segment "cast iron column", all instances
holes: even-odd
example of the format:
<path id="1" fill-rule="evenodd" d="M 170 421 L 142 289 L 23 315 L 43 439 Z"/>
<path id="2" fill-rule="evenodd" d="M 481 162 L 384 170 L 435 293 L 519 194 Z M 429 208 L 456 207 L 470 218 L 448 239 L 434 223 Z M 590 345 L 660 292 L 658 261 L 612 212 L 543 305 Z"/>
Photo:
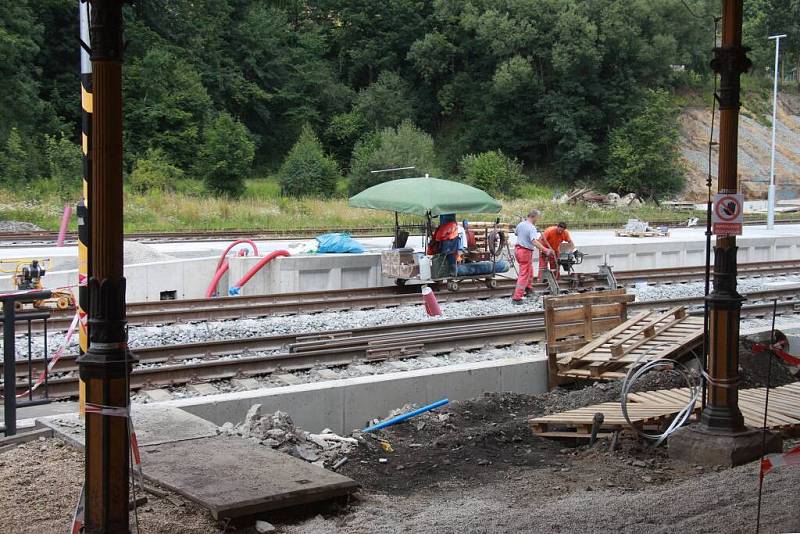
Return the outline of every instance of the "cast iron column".
<path id="1" fill-rule="evenodd" d="M 128 351 L 125 314 L 125 282 L 123 274 L 122 117 L 122 0 L 91 0 L 90 37 L 91 47 L 93 102 L 91 150 L 92 171 L 89 204 L 93 212 L 89 222 L 91 237 L 89 295 L 89 322 L 90 342 L 88 350 L 79 360 L 81 378 L 86 383 L 86 405 L 129 407 L 128 379 L 133 358 Z M 129 531 L 129 455 L 128 422 L 126 418 L 95 413 L 86 413 L 85 482 L 86 500 L 84 533 L 117 533 Z"/>
<path id="2" fill-rule="evenodd" d="M 721 236 L 716 239 L 714 267 L 714 288 L 707 298 L 710 311 L 710 347 L 708 372 L 710 376 L 707 403 L 701 415 L 701 426 L 708 430 L 737 432 L 744 430 L 744 420 L 738 405 L 738 386 L 740 378 L 738 371 L 739 329 L 742 298 L 737 291 L 737 255 L 736 238 L 732 236 Z M 741 44 L 741 36 L 743 0 L 722 0 L 722 36 L 721 47 L 714 49 L 715 57 L 711 65 L 720 76 L 719 100 L 720 116 L 719 143 L 718 186 L 720 193 L 735 193 L 737 189 L 738 116 L 740 104 L 740 75 L 749 69 L 750 63 L 746 56 L 746 50 Z"/>

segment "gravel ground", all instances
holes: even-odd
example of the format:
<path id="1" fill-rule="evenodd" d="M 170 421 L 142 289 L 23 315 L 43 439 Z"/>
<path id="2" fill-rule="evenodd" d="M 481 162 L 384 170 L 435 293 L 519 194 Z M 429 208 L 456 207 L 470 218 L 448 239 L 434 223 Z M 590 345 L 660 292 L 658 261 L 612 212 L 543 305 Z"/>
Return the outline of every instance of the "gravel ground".
<path id="1" fill-rule="evenodd" d="M 135 348 L 226 339 L 238 339 L 252 337 L 345 329 L 414 322 L 434 322 L 442 319 L 498 315 L 541 310 L 541 298 L 526 299 L 524 306 L 514 306 L 509 299 L 488 299 L 442 304 L 442 317 L 429 318 L 421 305 L 382 309 L 356 310 L 255 319 L 146 327 L 131 327 L 129 331 L 129 341 L 131 348 Z M 649 286 L 629 289 L 641 301 L 669 299 L 703 294 L 703 283 L 690 283 L 689 284 Z M 739 291 L 743 293 L 764 290 L 767 284 L 777 282 L 800 283 L 800 277 L 782 277 L 749 278 L 740 280 Z M 63 338 L 61 333 L 49 335 L 49 347 L 55 347 Z M 41 351 L 40 337 L 34 340 L 34 351 Z M 23 353 L 23 347 L 18 344 L 18 357 L 27 357 L 27 352 Z M 77 335 L 70 345 L 77 348 Z"/>
<path id="2" fill-rule="evenodd" d="M 68 532 L 83 481 L 83 453 L 68 446 L 58 439 L 42 439 L 21 445 L 0 455 L 0 531 L 11 534 L 32 534 Z M 160 488 L 168 495 L 165 499 L 147 493 L 148 501 L 139 511 L 140 531 L 150 533 L 167 533 L 208 534 L 222 531 L 209 513 L 181 497 Z"/>
<path id="3" fill-rule="evenodd" d="M 0 232 L 18 232 L 41 231 L 44 229 L 32 223 L 22 221 L 6 220 L 4 221 L 0 221 Z"/>

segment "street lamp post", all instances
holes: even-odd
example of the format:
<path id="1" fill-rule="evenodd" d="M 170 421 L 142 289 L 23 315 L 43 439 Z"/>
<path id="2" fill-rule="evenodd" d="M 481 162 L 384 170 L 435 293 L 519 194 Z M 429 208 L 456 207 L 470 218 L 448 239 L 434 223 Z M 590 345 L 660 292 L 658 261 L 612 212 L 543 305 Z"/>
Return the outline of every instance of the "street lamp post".
<path id="1" fill-rule="evenodd" d="M 769 40 L 775 39 L 775 53 L 774 76 L 773 99 L 772 127 L 770 181 L 768 189 L 768 208 L 767 229 L 774 229 L 776 193 L 775 178 L 775 147 L 777 119 L 776 115 L 777 109 L 777 97 L 779 72 L 779 47 L 780 39 L 786 37 L 786 34 L 768 36 Z"/>

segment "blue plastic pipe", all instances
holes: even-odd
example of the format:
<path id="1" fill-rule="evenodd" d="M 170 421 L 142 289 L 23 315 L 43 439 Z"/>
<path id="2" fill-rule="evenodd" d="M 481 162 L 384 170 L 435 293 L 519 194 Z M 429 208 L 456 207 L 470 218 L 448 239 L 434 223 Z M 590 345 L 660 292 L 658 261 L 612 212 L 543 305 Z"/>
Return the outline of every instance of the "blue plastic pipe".
<path id="1" fill-rule="evenodd" d="M 369 432 L 387 427 L 411 418 L 449 403 L 449 399 L 442 399 L 431 404 L 409 412 L 394 417 L 363 429 L 362 432 Z"/>

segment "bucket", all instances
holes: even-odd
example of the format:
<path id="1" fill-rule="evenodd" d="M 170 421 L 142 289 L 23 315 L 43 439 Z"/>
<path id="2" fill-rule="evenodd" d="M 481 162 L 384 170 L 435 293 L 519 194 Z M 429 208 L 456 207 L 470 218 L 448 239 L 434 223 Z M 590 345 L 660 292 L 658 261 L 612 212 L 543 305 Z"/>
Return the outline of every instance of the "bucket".
<path id="1" fill-rule="evenodd" d="M 436 299 L 434 292 L 427 286 L 422 289 L 423 303 L 425 307 L 426 313 L 430 316 L 438 316 L 442 314 L 441 309 Z"/>

